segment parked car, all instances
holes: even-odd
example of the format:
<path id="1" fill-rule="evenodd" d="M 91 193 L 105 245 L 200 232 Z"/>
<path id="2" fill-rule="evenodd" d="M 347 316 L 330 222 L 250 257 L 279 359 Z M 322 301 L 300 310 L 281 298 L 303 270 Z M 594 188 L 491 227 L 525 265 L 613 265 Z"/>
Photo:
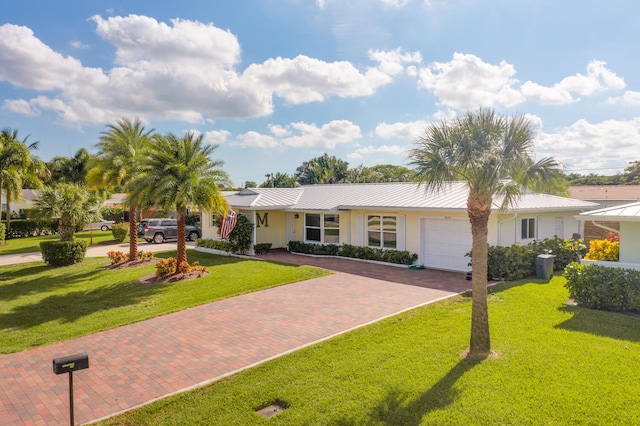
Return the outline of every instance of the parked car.
<path id="1" fill-rule="evenodd" d="M 95 230 L 99 229 L 103 231 L 107 231 L 112 229 L 112 227 L 117 223 L 114 221 L 105 221 L 107 220 L 99 222 L 90 224 L 85 227 L 85 230 L 89 230 L 91 229 Z"/>
<path id="2" fill-rule="evenodd" d="M 144 219 L 147 221 L 144 227 L 144 238 L 147 242 L 151 243 L 151 242 L 159 244 L 171 240 L 177 240 L 177 220 L 164 218 L 166 219 Z M 200 238 L 201 233 L 199 229 L 194 226 L 186 225 L 185 230 L 187 240 L 194 241 L 198 238 Z"/>

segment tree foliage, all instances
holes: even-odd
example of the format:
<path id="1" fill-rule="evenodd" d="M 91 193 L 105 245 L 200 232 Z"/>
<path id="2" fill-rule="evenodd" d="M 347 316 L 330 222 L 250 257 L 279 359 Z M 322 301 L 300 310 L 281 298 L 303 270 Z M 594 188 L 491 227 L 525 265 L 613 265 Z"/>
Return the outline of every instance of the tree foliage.
<path id="1" fill-rule="evenodd" d="M 306 162 L 297 168 L 295 175 L 298 183 L 302 185 L 325 184 L 334 184 L 343 182 L 348 175 L 348 163 L 333 156 L 329 156 L 326 152 L 323 155 Z"/>
<path id="2" fill-rule="evenodd" d="M 538 188 L 562 178 L 558 163 L 553 159 L 545 158 L 536 162 L 530 157 L 533 150 L 534 129 L 531 123 L 522 116 L 506 118 L 497 114 L 492 110 L 482 108 L 475 112 L 470 112 L 449 122 L 445 121 L 429 125 L 416 143 L 416 147 L 409 152 L 409 157 L 421 181 L 427 190 L 441 190 L 447 181 L 466 180 L 468 187 L 467 212 L 472 228 L 472 286 L 473 290 L 471 335 L 469 357 L 487 357 L 490 352 L 490 341 L 487 299 L 488 223 L 495 197 L 502 197 L 502 208 L 506 209 L 513 204 L 526 188 Z"/>

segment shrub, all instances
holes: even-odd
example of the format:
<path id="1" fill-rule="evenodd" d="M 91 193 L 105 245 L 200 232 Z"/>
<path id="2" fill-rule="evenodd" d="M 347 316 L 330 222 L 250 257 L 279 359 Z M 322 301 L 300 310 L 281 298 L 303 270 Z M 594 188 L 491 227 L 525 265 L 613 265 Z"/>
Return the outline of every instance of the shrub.
<path id="1" fill-rule="evenodd" d="M 86 253 L 87 243 L 83 240 L 76 240 L 72 241 L 49 241 L 41 242 L 40 244 L 42 255 L 44 262 L 51 266 L 65 266 L 82 262 Z"/>
<path id="2" fill-rule="evenodd" d="M 385 250 L 377 248 L 365 247 L 349 245 L 322 244 L 308 243 L 297 241 L 290 241 L 287 246 L 291 252 L 319 255 L 328 255 L 378 261 L 397 264 L 411 265 L 418 259 L 417 254 L 399 250 Z"/>
<path id="3" fill-rule="evenodd" d="M 4 245 L 5 243 L 5 233 L 6 227 L 4 223 L 0 223 L 0 245 Z"/>
<path id="4" fill-rule="evenodd" d="M 112 227 L 111 231 L 113 236 L 115 240 L 119 242 L 123 242 L 127 236 L 128 234 L 128 227 L 117 225 Z"/>
<path id="5" fill-rule="evenodd" d="M 225 251 L 234 253 L 245 254 L 248 249 L 250 248 L 253 241 L 253 232 L 254 226 L 248 218 L 240 214 L 237 217 L 238 221 L 235 227 L 229 236 L 228 240 L 232 245 L 232 250 L 225 250 Z M 218 235 L 221 224 L 222 216 L 216 215 L 213 219 L 213 225 L 218 227 Z"/>
<path id="6" fill-rule="evenodd" d="M 585 255 L 585 259 L 592 260 L 615 261 L 619 261 L 619 242 L 614 240 L 605 239 L 603 240 L 591 240 L 589 252 Z"/>
<path id="7" fill-rule="evenodd" d="M 271 247 L 273 245 L 270 243 L 261 243 L 253 246 L 255 255 L 259 255 L 262 254 L 266 254 Z"/>
<path id="8" fill-rule="evenodd" d="M 106 253 L 110 260 L 112 265 L 115 264 L 121 263 L 129 260 L 129 254 L 125 254 L 124 252 L 120 251 L 110 251 Z"/>
<path id="9" fill-rule="evenodd" d="M 124 223 L 124 212 L 123 208 L 119 207 L 104 207 L 100 209 L 103 220 L 114 221 L 117 223 Z"/>
<path id="10" fill-rule="evenodd" d="M 617 268 L 591 264 L 583 265 L 576 262 L 569 265 L 564 269 L 565 284 L 570 296 L 578 305 L 590 308 L 597 309 L 623 312 L 627 311 L 640 312 L 640 271 L 631 269 Z"/>
<path id="11" fill-rule="evenodd" d="M 212 249 L 224 251 L 230 253 L 234 252 L 234 244 L 228 241 L 224 240 L 220 240 L 204 239 L 200 238 L 196 240 L 197 246 Z"/>
<path id="12" fill-rule="evenodd" d="M 209 270 L 205 267 L 200 266 L 199 261 L 194 261 L 192 265 L 189 265 L 187 261 L 181 262 L 178 266 L 176 258 L 171 257 L 166 260 L 161 260 L 156 263 L 156 275 L 161 277 L 169 275 L 176 273 L 185 274 L 191 271 L 199 271 L 206 272 Z"/>
<path id="13" fill-rule="evenodd" d="M 495 246 L 489 246 L 488 251 L 488 276 L 493 279 L 500 279 L 510 281 L 534 275 L 536 271 L 535 260 L 537 255 L 542 254 L 552 254 L 555 256 L 554 261 L 554 270 L 562 270 L 567 264 L 578 261 L 583 254 L 585 248 L 580 239 L 575 240 L 571 239 L 567 240 L 554 237 L 554 238 L 535 241 L 527 245 L 523 246 L 515 244 L 509 247 Z M 471 252 L 466 255 L 471 257 Z"/>
<path id="14" fill-rule="evenodd" d="M 58 230 L 58 219 L 43 220 L 23 219 L 16 219 L 11 221 L 10 229 L 5 231 L 5 239 L 20 238 L 41 235 L 48 235 L 56 233 Z"/>

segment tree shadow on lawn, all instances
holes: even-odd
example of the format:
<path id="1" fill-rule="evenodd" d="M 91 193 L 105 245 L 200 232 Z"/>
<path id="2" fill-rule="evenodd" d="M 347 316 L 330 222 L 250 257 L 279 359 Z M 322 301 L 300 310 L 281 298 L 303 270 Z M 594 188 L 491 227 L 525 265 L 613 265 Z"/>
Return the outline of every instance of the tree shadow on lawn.
<path id="1" fill-rule="evenodd" d="M 571 318 L 555 326 L 557 328 L 573 331 L 581 332 L 606 337 L 633 342 L 640 342 L 640 316 L 607 311 L 603 311 L 576 306 L 561 306 L 560 311 L 567 312 L 573 314 Z"/>
<path id="2" fill-rule="evenodd" d="M 156 285 L 141 285 L 128 281 L 111 283 L 110 285 L 86 291 L 79 291 L 58 295 L 54 295 L 44 298 L 37 303 L 17 307 L 5 314 L 0 314 L 0 330 L 17 329 L 26 329 L 53 321 L 58 321 L 64 323 L 71 323 L 96 312 L 134 305 L 156 294 L 169 290 L 170 286 Z"/>
<path id="3" fill-rule="evenodd" d="M 378 424 L 412 426 L 421 424 L 424 415 L 436 410 L 444 408 L 451 404 L 458 398 L 460 391 L 455 388 L 455 384 L 464 374 L 483 361 L 483 359 L 464 358 L 444 376 L 427 391 L 422 394 L 416 399 L 410 400 L 411 396 L 396 389 L 391 390 L 387 395 L 369 414 L 369 419 L 366 424 Z M 357 421 L 346 419 L 337 423 L 341 425 L 361 424 L 361 420 Z"/>
<path id="4" fill-rule="evenodd" d="M 0 286 L 0 300 L 9 301 L 22 297 L 74 285 L 78 282 L 83 281 L 89 281 L 95 278 L 101 271 L 93 269 L 87 270 L 77 273 L 70 272 L 63 277 L 57 276 L 47 276 L 29 279 L 28 277 L 51 270 L 51 266 L 42 266 L 23 269 L 12 273 L 0 275 L 5 279 L 12 278 L 14 279 L 24 277 L 11 284 Z"/>

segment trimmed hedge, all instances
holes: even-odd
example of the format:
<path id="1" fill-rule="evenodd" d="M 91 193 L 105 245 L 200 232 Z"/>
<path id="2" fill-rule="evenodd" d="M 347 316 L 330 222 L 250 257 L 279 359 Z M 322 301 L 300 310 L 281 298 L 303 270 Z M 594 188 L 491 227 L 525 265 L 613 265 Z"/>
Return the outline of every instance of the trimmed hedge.
<path id="1" fill-rule="evenodd" d="M 235 252 L 235 245 L 229 241 L 223 240 L 217 240 L 197 238 L 196 242 L 196 246 L 200 247 L 218 250 L 224 251 L 230 253 Z"/>
<path id="2" fill-rule="evenodd" d="M 580 306 L 596 309 L 623 312 L 640 312 L 640 271 L 629 269 L 589 264 L 585 265 L 575 262 L 570 264 L 564 269 L 565 285 L 569 292 L 571 298 Z"/>
<path id="3" fill-rule="evenodd" d="M 490 246 L 488 252 L 488 276 L 492 279 L 498 279 L 510 281 L 519 279 L 534 275 L 536 274 L 535 260 L 537 255 L 542 254 L 551 254 L 555 256 L 554 261 L 554 270 L 560 270 L 564 269 L 566 265 L 579 260 L 585 252 L 585 247 L 582 243 L 582 240 L 566 240 L 555 237 L 554 238 L 535 241 L 525 246 L 515 244 L 509 247 L 495 246 Z M 466 254 L 471 258 L 471 253 Z"/>
<path id="4" fill-rule="evenodd" d="M 127 236 L 128 232 L 128 227 L 117 225 L 112 227 L 111 231 L 113 236 L 115 240 L 119 242 L 123 242 Z"/>
<path id="5" fill-rule="evenodd" d="M 0 223 L 0 245 L 4 245 L 5 243 L 5 227 L 6 227 L 4 223 Z"/>
<path id="6" fill-rule="evenodd" d="M 408 265 L 414 264 L 418 258 L 417 254 L 406 251 L 394 250 L 385 250 L 377 248 L 355 246 L 347 244 L 343 245 L 327 244 L 327 245 L 294 241 L 290 241 L 287 246 L 291 252 L 319 255 L 327 255 L 378 261 L 397 264 Z"/>
<path id="7" fill-rule="evenodd" d="M 85 240 L 76 240 L 74 241 L 45 241 L 40 243 L 40 246 L 44 262 L 51 266 L 65 266 L 82 262 L 86 254 L 87 244 Z"/>
<path id="8" fill-rule="evenodd" d="M 5 238 L 7 239 L 28 237 L 30 236 L 47 235 L 58 233 L 58 219 L 44 220 L 22 219 L 12 219 L 9 232 L 6 233 Z M 2 223 L 6 226 L 5 220 Z"/>
<path id="9" fill-rule="evenodd" d="M 258 243 L 260 244 L 256 244 L 252 247 L 254 248 L 254 253 L 257 255 L 266 254 L 271 247 L 273 245 L 270 243 Z"/>

